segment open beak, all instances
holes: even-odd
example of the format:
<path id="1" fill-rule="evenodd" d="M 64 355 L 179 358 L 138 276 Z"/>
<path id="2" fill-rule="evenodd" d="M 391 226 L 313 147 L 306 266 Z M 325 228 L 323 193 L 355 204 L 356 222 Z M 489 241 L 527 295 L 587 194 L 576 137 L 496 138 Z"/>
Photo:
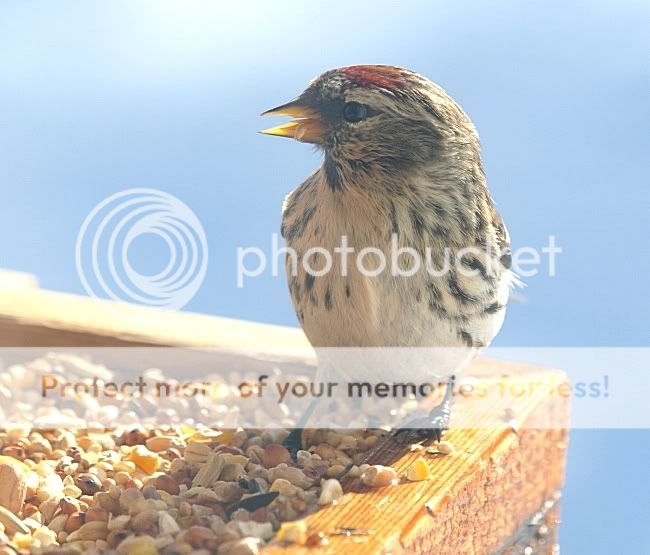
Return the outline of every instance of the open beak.
<path id="1" fill-rule="evenodd" d="M 263 134 L 292 138 L 299 141 L 303 142 L 319 144 L 324 141 L 325 128 L 320 115 L 316 110 L 307 106 L 299 99 L 266 111 L 261 114 L 262 116 L 273 115 L 285 115 L 296 119 L 288 122 L 259 132 Z"/>

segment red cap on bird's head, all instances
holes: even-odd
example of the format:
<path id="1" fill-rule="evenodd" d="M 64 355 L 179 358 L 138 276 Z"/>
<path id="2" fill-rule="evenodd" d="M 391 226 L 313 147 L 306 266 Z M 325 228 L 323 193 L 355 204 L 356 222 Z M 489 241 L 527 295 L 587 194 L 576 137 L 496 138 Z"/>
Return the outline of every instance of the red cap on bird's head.
<path id="1" fill-rule="evenodd" d="M 407 85 L 405 71 L 399 67 L 384 65 L 355 65 L 342 68 L 341 72 L 346 79 L 359 86 L 380 88 L 389 90 L 402 89 Z"/>

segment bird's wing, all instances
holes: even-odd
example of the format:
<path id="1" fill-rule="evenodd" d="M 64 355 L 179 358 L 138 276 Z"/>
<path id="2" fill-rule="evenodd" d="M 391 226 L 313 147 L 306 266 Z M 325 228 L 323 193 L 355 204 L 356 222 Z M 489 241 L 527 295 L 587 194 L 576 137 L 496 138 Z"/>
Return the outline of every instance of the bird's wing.
<path id="1" fill-rule="evenodd" d="M 499 248 L 499 260 L 504 267 L 508 270 L 508 275 L 509 283 L 511 288 L 520 287 L 525 287 L 525 285 L 511 269 L 512 263 L 512 255 L 510 235 L 506 226 L 498 210 L 493 205 L 492 220 L 496 236 L 497 244 Z M 515 300 L 514 296 L 511 300 Z"/>

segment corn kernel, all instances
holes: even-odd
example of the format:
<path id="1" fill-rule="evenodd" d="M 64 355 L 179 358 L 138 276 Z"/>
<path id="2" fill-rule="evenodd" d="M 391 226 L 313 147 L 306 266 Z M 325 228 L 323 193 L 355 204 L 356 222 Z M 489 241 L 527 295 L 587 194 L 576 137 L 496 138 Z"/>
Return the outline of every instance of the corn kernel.
<path id="1" fill-rule="evenodd" d="M 160 463 L 160 458 L 157 454 L 150 451 L 143 445 L 135 445 L 128 456 L 128 459 L 145 472 L 150 474 L 158 470 Z"/>
<path id="2" fill-rule="evenodd" d="M 28 550 L 33 542 L 32 534 L 26 534 L 18 532 L 13 536 L 13 542 L 17 548 Z"/>
<path id="3" fill-rule="evenodd" d="M 300 520 L 298 521 L 286 522 L 282 523 L 277 533 L 277 539 L 282 542 L 300 544 L 305 544 L 307 537 L 307 526 L 305 520 Z"/>
<path id="4" fill-rule="evenodd" d="M 422 457 L 418 457 L 407 469 L 407 473 L 406 476 L 409 481 L 420 481 L 428 479 L 430 476 L 430 471 L 429 467 L 427 463 Z"/>
<path id="5" fill-rule="evenodd" d="M 216 443 L 221 445 L 226 444 L 233 438 L 235 431 L 233 430 L 220 431 L 208 430 L 201 430 L 194 433 L 188 438 L 188 442 L 191 441 L 195 443 L 202 443 L 207 444 Z"/>

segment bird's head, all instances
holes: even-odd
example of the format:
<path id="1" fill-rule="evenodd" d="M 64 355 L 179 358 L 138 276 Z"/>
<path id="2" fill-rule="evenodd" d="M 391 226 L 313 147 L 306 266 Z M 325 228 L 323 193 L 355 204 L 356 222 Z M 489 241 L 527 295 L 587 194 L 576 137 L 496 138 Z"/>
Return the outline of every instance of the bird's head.
<path id="1" fill-rule="evenodd" d="M 263 115 L 284 115 L 295 118 L 290 122 L 262 131 L 266 134 L 292 138 L 304 142 L 316 144 L 325 151 L 324 169 L 332 189 L 340 188 L 341 183 L 353 182 L 367 174 L 401 175 L 445 159 L 456 158 L 468 149 L 478 154 L 478 139 L 473 125 L 459 106 L 437 85 L 417 73 L 398 67 L 382 65 L 356 65 L 328 71 L 312 81 L 304 92 L 293 101 L 264 112 Z"/>

